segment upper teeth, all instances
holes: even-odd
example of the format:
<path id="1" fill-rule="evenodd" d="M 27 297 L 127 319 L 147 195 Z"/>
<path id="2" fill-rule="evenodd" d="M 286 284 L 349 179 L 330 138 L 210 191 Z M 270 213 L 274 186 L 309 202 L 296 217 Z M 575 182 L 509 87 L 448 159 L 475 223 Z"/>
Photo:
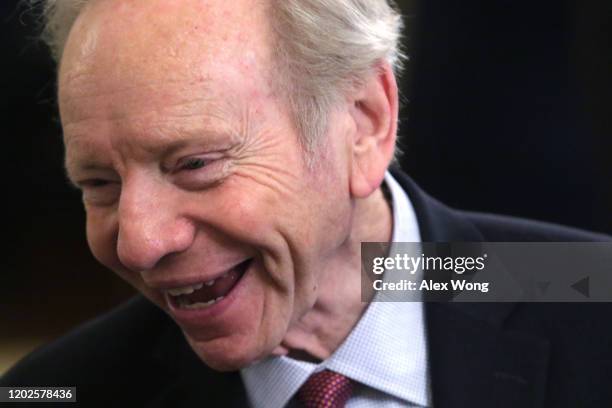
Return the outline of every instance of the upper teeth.
<path id="1" fill-rule="evenodd" d="M 168 293 L 173 296 L 177 296 L 181 295 L 190 294 L 197 290 L 201 289 L 203 287 L 203 283 L 199 283 L 197 284 L 183 287 L 171 289 L 168 289 Z M 208 286 L 208 281 L 207 284 Z"/>

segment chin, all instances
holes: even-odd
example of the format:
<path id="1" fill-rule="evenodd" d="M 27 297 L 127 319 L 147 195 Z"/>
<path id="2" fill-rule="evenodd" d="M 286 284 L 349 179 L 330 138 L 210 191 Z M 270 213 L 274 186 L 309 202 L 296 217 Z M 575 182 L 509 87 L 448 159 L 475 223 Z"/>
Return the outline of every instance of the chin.
<path id="1" fill-rule="evenodd" d="M 270 354 L 269 352 L 264 352 L 260 350 L 253 344 L 240 344 L 244 342 L 236 342 L 229 338 L 223 338 L 207 341 L 200 341 L 192 339 L 189 335 L 185 333 L 185 337 L 193 350 L 200 359 L 209 367 L 217 371 L 225 372 L 238 370 L 246 367 Z"/>

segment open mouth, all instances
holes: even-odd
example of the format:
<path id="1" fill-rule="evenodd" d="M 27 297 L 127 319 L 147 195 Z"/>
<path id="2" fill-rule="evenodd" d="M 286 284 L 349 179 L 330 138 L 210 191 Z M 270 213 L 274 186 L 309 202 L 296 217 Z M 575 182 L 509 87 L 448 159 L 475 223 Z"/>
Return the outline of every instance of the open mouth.
<path id="1" fill-rule="evenodd" d="M 171 289 L 167 290 L 168 297 L 173 306 L 180 309 L 202 309 L 210 307 L 224 299 L 232 290 L 244 275 L 251 263 L 253 259 L 248 259 L 230 269 L 222 275 L 214 279 L 207 281 L 184 287 Z"/>

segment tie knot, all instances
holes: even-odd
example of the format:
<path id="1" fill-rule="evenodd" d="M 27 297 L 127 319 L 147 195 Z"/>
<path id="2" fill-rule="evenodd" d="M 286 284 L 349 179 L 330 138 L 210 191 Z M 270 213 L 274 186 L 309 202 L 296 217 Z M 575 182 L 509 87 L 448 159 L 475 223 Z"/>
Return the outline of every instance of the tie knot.
<path id="1" fill-rule="evenodd" d="M 313 373 L 297 393 L 298 400 L 302 403 L 305 408 L 342 408 L 350 397 L 352 390 L 352 383 L 350 379 L 338 373 L 329 370 L 325 370 L 314 374 Z"/>

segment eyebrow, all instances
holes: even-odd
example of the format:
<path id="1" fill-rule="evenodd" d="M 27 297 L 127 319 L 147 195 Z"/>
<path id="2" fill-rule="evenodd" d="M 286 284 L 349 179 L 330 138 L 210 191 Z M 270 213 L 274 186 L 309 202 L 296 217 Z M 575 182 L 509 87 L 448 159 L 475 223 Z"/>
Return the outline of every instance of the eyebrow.
<path id="1" fill-rule="evenodd" d="M 191 130 L 179 132 L 184 136 L 175 140 L 154 142 L 149 146 L 144 147 L 153 155 L 157 155 L 161 157 L 166 157 L 174 154 L 179 150 L 189 146 L 196 146 L 198 145 L 210 150 L 219 149 L 224 151 L 236 146 L 241 140 L 241 134 L 236 130 L 225 129 L 222 131 L 216 130 L 212 130 L 208 128 L 200 128 Z M 74 172 L 81 171 L 109 171 L 109 165 L 102 163 L 100 159 L 100 152 L 90 142 L 75 142 L 77 147 L 71 147 L 79 153 L 68 156 L 68 146 L 67 148 L 64 163 L 64 167 L 66 175 L 71 184 L 75 184 L 70 176 L 71 170 Z"/>

